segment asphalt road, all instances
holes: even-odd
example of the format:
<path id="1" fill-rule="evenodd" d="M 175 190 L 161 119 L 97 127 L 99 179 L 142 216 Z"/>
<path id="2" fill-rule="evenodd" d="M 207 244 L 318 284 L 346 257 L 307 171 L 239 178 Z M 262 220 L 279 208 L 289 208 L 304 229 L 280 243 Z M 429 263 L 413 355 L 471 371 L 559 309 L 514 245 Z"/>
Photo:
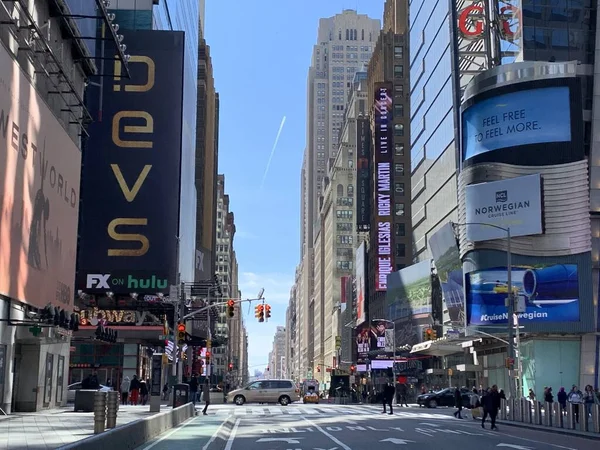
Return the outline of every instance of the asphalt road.
<path id="1" fill-rule="evenodd" d="M 552 449 L 577 450 L 599 450 L 600 441 L 546 432 L 499 425 L 499 430 L 482 429 L 479 421 L 468 419 L 458 420 L 451 415 L 452 410 L 430 410 L 415 408 L 395 408 L 393 416 L 381 414 L 380 407 L 371 405 L 293 405 L 287 407 L 254 405 L 238 407 L 227 405 L 212 406 L 208 416 L 199 416 L 168 432 L 136 450 L 368 450 L 392 450 L 400 447 L 408 449 L 431 448 L 453 450 L 509 449 L 524 450 L 548 450 Z"/>

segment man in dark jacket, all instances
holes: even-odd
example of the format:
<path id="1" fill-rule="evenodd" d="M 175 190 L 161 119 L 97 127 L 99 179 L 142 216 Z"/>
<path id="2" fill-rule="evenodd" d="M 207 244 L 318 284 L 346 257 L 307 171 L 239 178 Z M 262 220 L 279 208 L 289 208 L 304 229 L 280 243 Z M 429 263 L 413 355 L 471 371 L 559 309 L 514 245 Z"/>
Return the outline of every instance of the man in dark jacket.
<path id="1" fill-rule="evenodd" d="M 492 430 L 497 430 L 496 424 L 495 424 L 498 411 L 500 407 L 500 397 L 497 386 L 493 384 L 492 388 L 485 392 L 482 398 L 483 413 L 482 424 L 481 423 L 482 428 L 485 428 L 485 421 L 488 415 L 490 416 Z"/>
<path id="2" fill-rule="evenodd" d="M 197 400 L 199 383 L 198 379 L 196 374 L 193 374 L 189 382 L 190 398 L 194 406 Z"/>
<path id="3" fill-rule="evenodd" d="M 386 405 L 389 406 L 390 411 L 389 414 L 392 415 L 393 413 L 393 408 L 392 404 L 394 399 L 395 393 L 395 386 L 391 383 L 387 383 L 384 387 L 382 394 L 383 409 L 382 413 L 386 413 Z"/>
<path id="4" fill-rule="evenodd" d="M 457 386 L 454 392 L 454 394 L 455 408 L 456 406 L 457 410 L 455 413 L 454 411 L 454 416 L 459 419 L 462 419 L 461 413 L 463 408 L 463 403 L 462 394 L 459 388 Z"/>

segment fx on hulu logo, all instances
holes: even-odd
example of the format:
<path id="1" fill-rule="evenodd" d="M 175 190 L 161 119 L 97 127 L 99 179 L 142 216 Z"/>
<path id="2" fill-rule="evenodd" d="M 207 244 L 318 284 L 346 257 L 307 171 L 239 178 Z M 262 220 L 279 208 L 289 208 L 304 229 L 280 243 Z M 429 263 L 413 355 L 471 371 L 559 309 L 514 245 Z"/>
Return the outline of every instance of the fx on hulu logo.
<path id="1" fill-rule="evenodd" d="M 143 289 L 166 289 L 168 285 L 168 280 L 159 278 L 155 275 L 145 278 L 138 278 L 131 275 L 124 277 L 111 277 L 111 274 L 87 274 L 86 288 L 101 289 L 109 289 L 112 287 L 125 287 L 128 289 L 136 290 Z"/>

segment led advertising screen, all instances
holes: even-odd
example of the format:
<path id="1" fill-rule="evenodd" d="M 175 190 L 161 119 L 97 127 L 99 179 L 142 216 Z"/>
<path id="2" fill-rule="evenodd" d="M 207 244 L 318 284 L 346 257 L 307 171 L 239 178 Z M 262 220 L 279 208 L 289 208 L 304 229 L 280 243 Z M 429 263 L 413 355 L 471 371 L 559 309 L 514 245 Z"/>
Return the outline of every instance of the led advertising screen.
<path id="1" fill-rule="evenodd" d="M 89 128 L 90 137 L 86 143 L 83 160 L 82 187 L 82 202 L 80 220 L 80 239 L 78 259 L 77 288 L 87 293 L 169 293 L 169 285 L 175 284 L 178 268 L 178 245 L 183 93 L 184 32 L 139 30 L 128 32 L 128 53 L 132 54 L 129 63 L 131 78 L 123 77 L 119 60 L 107 65 L 107 70 L 115 76 L 102 78 L 103 88 L 90 91 L 88 102 L 97 119 Z M 113 52 L 107 49 L 105 56 L 111 59 Z"/>
<path id="2" fill-rule="evenodd" d="M 393 160 L 392 150 L 393 146 L 393 116 L 392 83 L 376 83 L 375 88 L 375 179 L 374 186 L 375 190 L 376 228 L 374 232 L 375 239 L 374 245 L 376 253 L 375 274 L 375 291 L 380 292 L 387 290 L 387 276 L 393 271 L 393 257 L 392 250 L 393 246 L 392 227 L 392 193 L 391 189 L 392 179 L 392 173 L 391 168 Z"/>
<path id="3" fill-rule="evenodd" d="M 466 187 L 465 198 L 466 220 L 466 238 L 473 242 L 506 238 L 508 233 L 503 229 L 509 229 L 512 237 L 542 234 L 542 186 L 540 174 L 536 174 L 492 182 L 470 185 Z"/>
<path id="4" fill-rule="evenodd" d="M 481 154 L 504 148 L 535 144 L 566 142 L 571 142 L 570 92 L 568 87 L 548 87 L 525 90 L 499 95 L 476 103 L 465 110 L 462 115 L 462 150 L 463 160 L 467 160 Z"/>
<path id="5" fill-rule="evenodd" d="M 512 266 L 512 289 L 521 306 L 518 316 L 522 322 L 576 322 L 580 320 L 580 309 L 578 268 L 577 264 L 550 264 L 524 265 Z M 496 267 L 465 274 L 465 286 L 468 323 L 472 325 L 483 325 L 502 324 L 508 322 L 508 315 L 505 301 L 508 292 L 507 277 L 508 272 L 506 267 Z"/>
<path id="6" fill-rule="evenodd" d="M 355 260 L 355 274 L 356 296 L 356 326 L 360 325 L 365 322 L 367 317 L 366 310 L 366 268 L 365 264 L 366 248 L 364 241 L 356 251 Z"/>
<path id="7" fill-rule="evenodd" d="M 370 124 L 367 118 L 359 117 L 356 122 L 357 126 L 357 183 L 358 187 L 357 204 L 357 230 L 361 232 L 370 230 L 371 198 L 370 180 L 371 166 L 370 162 L 371 158 L 371 141 Z"/>

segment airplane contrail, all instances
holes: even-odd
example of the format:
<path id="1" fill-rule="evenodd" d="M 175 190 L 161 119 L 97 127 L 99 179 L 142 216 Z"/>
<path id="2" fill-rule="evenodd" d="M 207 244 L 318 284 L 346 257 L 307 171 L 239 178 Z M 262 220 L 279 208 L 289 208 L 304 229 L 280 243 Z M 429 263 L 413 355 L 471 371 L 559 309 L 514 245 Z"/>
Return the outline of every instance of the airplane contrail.
<path id="1" fill-rule="evenodd" d="M 260 189 L 261 190 L 262 190 L 264 183 L 270 167 L 271 162 L 275 152 L 278 142 L 284 126 L 286 120 L 286 116 L 284 115 L 283 117 L 272 148 L 263 177 L 261 182 Z"/>

